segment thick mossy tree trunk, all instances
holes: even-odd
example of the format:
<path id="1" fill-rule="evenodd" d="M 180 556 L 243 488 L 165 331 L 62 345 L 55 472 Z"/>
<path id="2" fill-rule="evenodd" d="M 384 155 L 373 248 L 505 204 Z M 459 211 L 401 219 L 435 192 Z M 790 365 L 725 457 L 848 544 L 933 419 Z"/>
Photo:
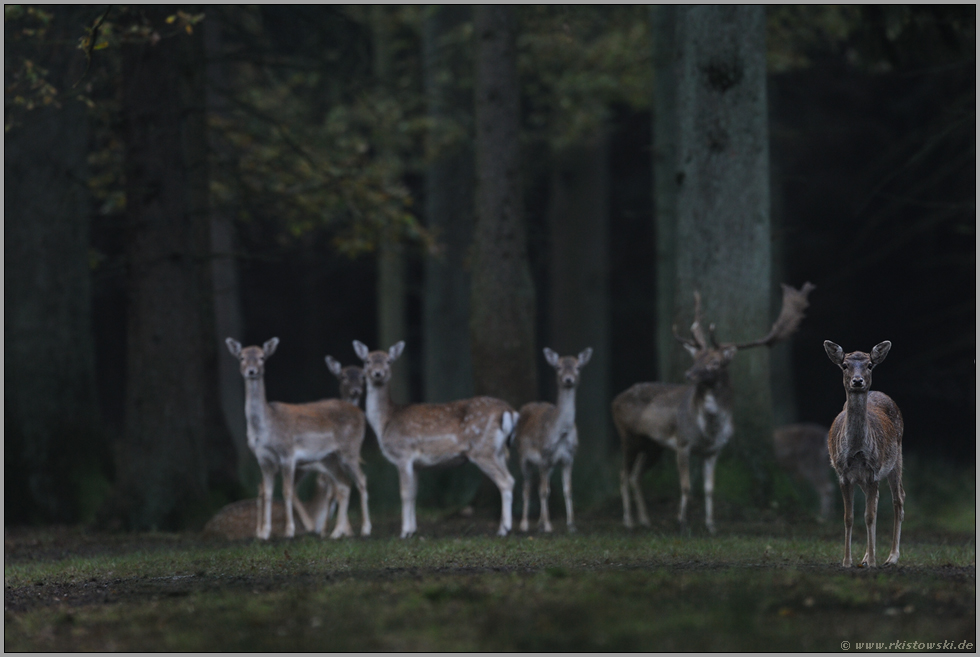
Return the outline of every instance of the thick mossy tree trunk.
<path id="1" fill-rule="evenodd" d="M 577 496 L 583 503 L 588 492 L 600 495 L 609 492 L 611 482 L 605 468 L 609 457 L 611 420 L 609 414 L 610 384 L 610 313 L 608 252 L 609 196 L 608 138 L 601 131 L 593 140 L 567 148 L 556 154 L 552 175 L 549 213 L 550 255 L 549 346 L 562 355 L 576 355 L 588 346 L 593 349 L 591 360 L 583 370 L 576 398 L 576 423 L 579 435 L 579 448 L 575 470 Z M 552 376 L 546 388 L 556 395 Z"/>
<path id="2" fill-rule="evenodd" d="M 439 253 L 426 258 L 423 306 L 424 366 L 424 399 L 428 402 L 441 402 L 470 397 L 473 393 L 473 374 L 469 334 L 470 276 L 468 260 L 473 228 L 475 178 L 472 139 L 472 89 L 462 84 L 462 79 L 473 78 L 461 69 L 472 61 L 463 45 L 450 40 L 455 31 L 471 19 L 473 9 L 464 5 L 432 5 L 427 7 L 423 28 L 423 57 L 425 94 L 433 127 L 428 138 L 429 162 L 425 175 L 425 214 L 427 226 L 434 234 L 441 247 Z"/>
<path id="3" fill-rule="evenodd" d="M 49 81 L 59 90 L 60 106 L 45 106 L 22 114 L 5 136 L 4 242 L 5 524 L 42 521 L 71 522 L 79 520 L 87 499 L 81 487 L 100 478 L 109 455 L 100 428 L 96 390 L 89 265 L 89 221 L 92 202 L 86 186 L 89 131 L 85 105 L 71 97 L 70 87 L 82 77 L 85 66 L 84 55 L 74 46 L 94 12 L 83 7 L 49 7 L 52 18 L 45 43 L 24 55 L 49 73 Z"/>
<path id="4" fill-rule="evenodd" d="M 662 311 L 658 319 L 661 350 L 666 348 L 666 335 L 675 321 L 684 332 L 691 321 L 694 289 L 701 290 L 704 319 L 716 324 L 719 341 L 744 342 L 766 335 L 771 324 L 771 267 L 765 29 L 765 8 L 745 6 L 689 6 L 669 9 L 654 34 L 666 34 L 670 49 L 657 55 L 657 74 L 668 71 L 662 83 L 674 86 L 655 98 L 654 118 L 667 123 L 654 131 L 675 126 L 676 143 L 657 151 L 655 162 L 658 193 L 668 185 L 667 198 L 657 200 L 658 239 L 674 240 L 658 247 L 658 252 L 672 252 L 674 265 L 673 308 Z M 758 484 L 766 481 L 765 466 L 771 461 L 772 409 L 768 349 L 758 348 L 739 352 L 729 369 L 735 394 L 734 412 L 735 430 L 731 451 L 747 461 Z M 668 371 L 676 382 L 679 369 L 672 365 Z M 761 502 L 765 487 L 758 486 Z M 673 353 L 682 352 L 676 344 Z"/>
<path id="5" fill-rule="evenodd" d="M 504 4 L 474 7 L 474 23 L 476 43 L 476 76 L 475 87 L 477 185 L 471 297 L 470 329 L 475 392 L 504 399 L 516 408 L 537 397 L 537 351 L 535 347 L 535 293 L 529 269 L 521 180 L 519 137 L 520 120 L 513 8 Z"/>
<path id="6" fill-rule="evenodd" d="M 181 33 L 158 40 L 123 48 L 123 98 L 128 235 L 126 248 L 128 287 L 127 364 L 124 434 L 113 512 L 130 528 L 176 528 L 203 519 L 208 512 L 208 490 L 237 484 L 235 455 L 231 437 L 220 415 L 214 323 L 205 118 L 205 68 L 201 29 L 190 35 Z M 166 17 L 176 12 L 173 8 L 148 6 L 142 10 L 150 23 L 163 31 Z"/>

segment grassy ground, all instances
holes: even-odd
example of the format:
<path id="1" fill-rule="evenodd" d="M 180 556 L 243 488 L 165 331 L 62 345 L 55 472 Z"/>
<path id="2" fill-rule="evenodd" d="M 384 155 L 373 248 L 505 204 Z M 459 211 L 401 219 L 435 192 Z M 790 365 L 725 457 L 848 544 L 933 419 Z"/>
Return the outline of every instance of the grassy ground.
<path id="1" fill-rule="evenodd" d="M 721 521 L 719 535 L 711 538 L 699 526 L 684 535 L 670 526 L 671 501 L 651 507 L 660 524 L 649 530 L 625 531 L 614 504 L 579 515 L 580 533 L 565 534 L 559 511 L 556 535 L 493 537 L 497 522 L 490 512 L 469 518 L 420 513 L 420 538 L 396 539 L 400 519 L 392 513 L 379 513 L 372 538 L 325 541 L 310 535 L 267 542 L 211 540 L 199 534 L 93 534 L 73 527 L 5 531 L 5 650 L 328 651 L 400 650 L 641 651 L 701 650 L 778 651 L 839 651 L 846 640 L 852 652 L 867 642 L 975 642 L 975 530 L 911 524 L 903 536 L 901 564 L 896 568 L 841 569 L 842 522 Z M 887 555 L 892 516 L 886 507 L 879 515 L 879 561 Z M 863 554 L 864 526 L 855 529 L 855 553 Z"/>

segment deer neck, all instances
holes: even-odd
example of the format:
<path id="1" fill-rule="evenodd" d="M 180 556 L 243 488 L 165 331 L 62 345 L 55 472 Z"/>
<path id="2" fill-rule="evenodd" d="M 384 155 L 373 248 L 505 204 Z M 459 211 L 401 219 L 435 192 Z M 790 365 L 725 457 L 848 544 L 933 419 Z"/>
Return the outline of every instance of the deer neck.
<path id="1" fill-rule="evenodd" d="M 576 388 L 571 388 L 559 387 L 556 406 L 557 411 L 556 420 L 557 426 L 564 432 L 571 428 L 575 422 L 575 402 Z"/>
<path id="2" fill-rule="evenodd" d="M 366 418 L 380 441 L 383 435 L 383 429 L 387 424 L 395 408 L 390 396 L 389 382 L 379 385 L 368 382 L 365 394 L 365 412 Z"/>
<path id="3" fill-rule="evenodd" d="M 254 445 L 268 434 L 269 426 L 269 408 L 266 397 L 264 378 L 245 379 L 245 412 L 247 424 L 247 434 L 250 445 Z"/>
<path id="4" fill-rule="evenodd" d="M 868 391 L 855 392 L 851 391 L 847 395 L 844 428 L 844 440 L 847 446 L 846 453 L 853 453 L 860 451 L 865 444 L 868 434 Z"/>
<path id="5" fill-rule="evenodd" d="M 728 412 L 731 406 L 731 390 L 727 372 L 721 372 L 713 383 L 700 382 L 695 385 L 694 398 L 696 404 L 705 412 L 713 415 Z"/>

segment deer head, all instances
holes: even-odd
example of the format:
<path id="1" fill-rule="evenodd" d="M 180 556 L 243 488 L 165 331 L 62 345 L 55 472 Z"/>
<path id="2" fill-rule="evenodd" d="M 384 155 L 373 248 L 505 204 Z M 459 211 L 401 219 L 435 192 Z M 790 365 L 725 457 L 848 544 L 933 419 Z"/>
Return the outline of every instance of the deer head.
<path id="1" fill-rule="evenodd" d="M 571 356 L 561 357 L 551 349 L 546 347 L 543 352 L 547 362 L 556 370 L 558 383 L 559 387 L 568 389 L 574 388 L 578 385 L 580 378 L 580 368 L 589 362 L 593 351 L 592 348 L 587 348 L 581 352 L 578 356 Z"/>
<path id="2" fill-rule="evenodd" d="M 230 353 L 240 361 L 240 372 L 245 379 L 261 379 L 264 375 L 264 361 L 274 353 L 279 342 L 278 338 L 274 337 L 264 343 L 262 348 L 255 346 L 244 347 L 237 341 L 229 337 L 225 341 Z"/>
<path id="3" fill-rule="evenodd" d="M 372 385 L 381 386 L 387 383 L 391 376 L 391 363 L 398 359 L 402 353 L 405 345 L 404 341 L 400 341 L 389 348 L 388 352 L 380 351 L 371 352 L 365 344 L 355 340 L 353 344 L 355 352 L 365 363 L 364 372 L 367 379 Z"/>
<path id="4" fill-rule="evenodd" d="M 828 340 L 823 343 L 826 352 L 831 361 L 838 365 L 843 370 L 843 381 L 846 392 L 865 392 L 870 389 L 872 378 L 871 373 L 872 369 L 883 361 L 891 348 L 891 341 L 884 341 L 875 346 L 870 354 L 863 352 L 853 352 L 845 354 L 842 347 Z"/>
<path id="5" fill-rule="evenodd" d="M 365 383 L 365 374 L 363 368 L 354 366 L 342 367 L 340 363 L 331 356 L 327 355 L 325 361 L 330 372 L 338 379 L 340 386 L 341 396 L 347 400 L 358 399 L 363 395 Z"/>
<path id="6" fill-rule="evenodd" d="M 761 346 L 770 346 L 787 338 L 795 332 L 804 316 L 804 311 L 809 305 L 807 296 L 816 287 L 807 281 L 799 291 L 786 284 L 782 284 L 783 296 L 781 311 L 768 334 L 760 339 L 743 343 L 729 343 L 719 344 L 715 337 L 715 325 L 710 323 L 706 336 L 701 316 L 701 294 L 695 289 L 694 296 L 695 303 L 694 320 L 690 328 L 692 339 L 683 338 L 678 334 L 676 324 L 672 328 L 674 336 L 692 356 L 694 363 L 684 376 L 693 382 L 703 382 L 709 384 L 715 382 L 734 357 L 738 350 Z"/>

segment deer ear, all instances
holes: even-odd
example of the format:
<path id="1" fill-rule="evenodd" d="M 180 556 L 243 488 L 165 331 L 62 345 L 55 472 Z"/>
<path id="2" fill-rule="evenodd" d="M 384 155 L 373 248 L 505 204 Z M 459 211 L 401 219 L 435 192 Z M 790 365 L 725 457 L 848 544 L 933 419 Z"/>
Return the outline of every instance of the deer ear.
<path id="1" fill-rule="evenodd" d="M 832 341 L 826 340 L 823 344 L 825 351 L 832 362 L 838 365 L 841 365 L 844 359 L 844 353 L 841 347 Z"/>
<path id="2" fill-rule="evenodd" d="M 588 347 L 578 355 L 579 367 L 583 366 L 588 363 L 591 358 L 593 351 L 592 347 Z"/>
<path id="3" fill-rule="evenodd" d="M 871 360 L 872 366 L 875 366 L 882 362 L 890 351 L 891 345 L 891 341 L 883 341 L 874 347 L 871 354 Z"/>
<path id="4" fill-rule="evenodd" d="M 226 338 L 225 342 L 231 354 L 237 358 L 240 354 L 242 346 L 239 342 L 230 337 Z"/>
<path id="5" fill-rule="evenodd" d="M 264 343 L 263 348 L 264 357 L 268 358 L 274 353 L 279 343 L 279 337 L 274 337 Z"/>
<path id="6" fill-rule="evenodd" d="M 553 367 L 557 367 L 559 360 L 559 355 L 555 352 L 549 348 L 545 347 L 543 351 L 544 356 L 549 365 Z"/>
<path id="7" fill-rule="evenodd" d="M 331 356 L 327 355 L 325 358 L 326 365 L 331 373 L 338 377 L 340 376 L 342 368 L 341 364 Z"/>
<path id="8" fill-rule="evenodd" d="M 389 354 L 389 362 L 393 362 L 399 358 L 403 351 L 405 346 L 405 341 L 400 341 L 394 345 L 390 347 L 388 354 Z"/>
<path id="9" fill-rule="evenodd" d="M 369 348 L 363 343 L 357 340 L 353 340 L 353 347 L 356 355 L 364 361 L 366 361 L 369 354 Z"/>

